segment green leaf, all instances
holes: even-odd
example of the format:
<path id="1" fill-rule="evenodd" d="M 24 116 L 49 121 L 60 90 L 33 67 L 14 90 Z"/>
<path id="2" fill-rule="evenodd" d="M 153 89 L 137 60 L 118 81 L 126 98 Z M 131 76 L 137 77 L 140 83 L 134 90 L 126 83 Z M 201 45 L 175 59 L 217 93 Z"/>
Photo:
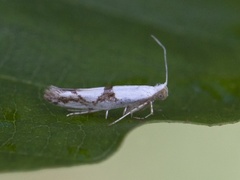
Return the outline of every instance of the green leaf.
<path id="1" fill-rule="evenodd" d="M 168 121 L 173 122 L 195 123 L 209 125 L 232 123 L 240 121 L 240 83 L 239 68 L 240 46 L 239 1 L 232 0 L 225 3 L 216 1 L 186 1 L 182 2 L 174 0 L 168 1 L 151 1 L 136 0 L 132 1 L 94 0 L 60 0 L 56 1 L 36 0 L 8 1 L 0 0 L 0 7 L 0 163 L 0 171 L 27 170 L 68 165 L 92 163 L 103 160 L 114 153 L 127 133 L 137 126 L 147 123 Z M 62 87 L 73 88 L 96 87 L 110 85 L 127 85 L 142 84 L 153 85 L 164 82 L 165 74 L 162 49 L 149 37 L 153 33 L 167 47 L 169 63 L 169 97 L 164 102 L 154 102 L 154 115 L 145 120 L 139 121 L 128 117 L 112 127 L 106 126 L 121 116 L 123 110 L 112 110 L 109 114 L 109 119 L 104 120 L 104 112 L 72 117 L 66 117 L 67 111 L 46 102 L 43 98 L 44 89 L 50 84 Z M 148 109 L 137 113 L 140 117 L 147 114 Z"/>

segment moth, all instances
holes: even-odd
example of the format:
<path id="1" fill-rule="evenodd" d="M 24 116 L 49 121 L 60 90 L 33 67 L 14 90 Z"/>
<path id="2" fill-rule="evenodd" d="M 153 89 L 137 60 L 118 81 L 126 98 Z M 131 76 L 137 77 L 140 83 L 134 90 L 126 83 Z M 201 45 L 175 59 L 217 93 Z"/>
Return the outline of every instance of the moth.
<path id="1" fill-rule="evenodd" d="M 163 50 L 164 54 L 164 61 L 165 65 L 166 77 L 164 84 L 156 84 L 155 86 L 141 85 L 134 85 L 112 86 L 102 87 L 73 89 L 71 88 L 60 88 L 52 85 L 48 87 L 45 91 L 44 98 L 51 103 L 64 108 L 71 112 L 66 116 L 78 115 L 96 112 L 101 111 L 106 111 L 105 116 L 107 120 L 109 110 L 114 109 L 120 108 L 124 108 L 122 116 L 113 122 L 108 125 L 112 125 L 115 124 L 125 118 L 126 116 L 131 115 L 136 112 L 150 105 L 150 113 L 144 117 L 141 118 L 137 117 L 134 118 L 140 119 L 144 119 L 152 115 L 153 115 L 153 102 L 158 99 L 161 100 L 165 100 L 168 95 L 168 90 L 167 86 L 168 82 L 168 74 L 167 55 L 165 46 L 154 36 L 150 35 Z"/>

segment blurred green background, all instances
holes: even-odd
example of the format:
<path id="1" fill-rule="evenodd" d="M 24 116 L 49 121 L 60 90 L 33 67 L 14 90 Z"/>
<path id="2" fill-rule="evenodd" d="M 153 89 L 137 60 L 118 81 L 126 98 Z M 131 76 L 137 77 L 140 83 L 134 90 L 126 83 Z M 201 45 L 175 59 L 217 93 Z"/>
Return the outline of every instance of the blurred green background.
<path id="1" fill-rule="evenodd" d="M 152 0 L 146 1 L 140 0 L 130 1 L 93 1 L 64 0 L 40 1 L 36 0 L 8 1 L 0 0 L 0 7 L 0 145 L 0 171 L 7 171 L 25 170 L 99 162 L 114 153 L 121 143 L 126 134 L 135 127 L 144 124 L 162 122 L 179 122 L 210 125 L 215 125 L 232 123 L 240 121 L 240 78 L 239 69 L 240 47 L 239 1 L 156 1 Z M 154 102 L 155 115 L 143 121 L 137 121 L 128 117 L 110 129 L 106 125 L 121 116 L 122 110 L 114 110 L 110 112 L 108 121 L 104 119 L 104 112 L 81 116 L 66 118 L 67 111 L 49 104 L 43 98 L 44 89 L 50 84 L 69 88 L 94 87 L 110 85 L 153 85 L 164 82 L 165 75 L 162 51 L 150 37 L 153 33 L 166 47 L 168 52 L 169 66 L 169 98 L 163 102 Z M 138 113 L 140 116 L 146 114 L 148 110 Z"/>
<path id="2" fill-rule="evenodd" d="M 203 180 L 210 180 L 214 179 L 223 180 L 229 179 L 234 180 L 238 180 L 240 176 L 240 157 L 239 153 L 240 149 L 239 143 L 240 129 L 240 123 L 228 125 L 210 127 L 175 123 L 160 123 L 143 126 L 136 129 L 129 134 L 125 140 L 121 148 L 115 154 L 105 161 L 97 164 L 44 170 L 29 172 L 0 174 L 1 180 L 12 180 L 19 179 L 30 180 L 34 179 L 39 180 L 46 179 L 48 180 L 56 178 L 59 180 L 72 179 L 70 180 L 85 179 L 91 180 L 102 179 L 110 180 L 113 179 L 119 180 L 126 179 L 138 179 L 143 180 L 148 179 L 157 180 L 161 179 L 168 180 Z"/>

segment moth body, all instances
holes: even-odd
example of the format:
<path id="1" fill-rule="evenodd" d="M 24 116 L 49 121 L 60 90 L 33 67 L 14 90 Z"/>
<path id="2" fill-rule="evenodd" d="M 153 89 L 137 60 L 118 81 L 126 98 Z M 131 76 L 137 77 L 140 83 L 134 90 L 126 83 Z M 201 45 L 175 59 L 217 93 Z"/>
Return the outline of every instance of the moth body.
<path id="1" fill-rule="evenodd" d="M 164 52 L 164 56 L 166 72 L 166 81 L 162 84 L 158 84 L 154 86 L 142 85 L 133 85 L 115 86 L 107 87 L 85 88 L 74 89 L 66 88 L 61 88 L 54 86 L 49 86 L 45 91 L 44 98 L 48 101 L 54 104 L 65 108 L 72 112 L 67 115 L 67 116 L 83 114 L 95 112 L 100 111 L 106 111 L 106 118 L 107 118 L 109 110 L 114 109 L 120 108 L 124 108 L 123 115 L 118 119 L 111 123 L 110 125 L 114 124 L 121 120 L 128 115 L 140 110 L 147 106 L 150 106 L 150 114 L 149 114 L 143 118 L 146 118 L 153 114 L 153 102 L 158 99 L 163 100 L 167 98 L 168 94 L 167 81 L 168 83 L 168 72 L 166 54 L 166 50 L 164 46 L 153 36 L 152 36 L 155 41 L 163 48 Z"/>

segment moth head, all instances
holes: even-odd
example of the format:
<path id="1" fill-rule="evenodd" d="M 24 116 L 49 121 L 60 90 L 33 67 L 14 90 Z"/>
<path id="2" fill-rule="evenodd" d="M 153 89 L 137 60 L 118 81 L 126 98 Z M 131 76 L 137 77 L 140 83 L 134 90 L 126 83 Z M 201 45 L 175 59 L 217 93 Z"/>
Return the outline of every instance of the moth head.
<path id="1" fill-rule="evenodd" d="M 165 100 L 168 96 L 168 89 L 166 85 L 162 90 L 161 90 L 155 95 L 156 99 L 163 100 Z"/>

